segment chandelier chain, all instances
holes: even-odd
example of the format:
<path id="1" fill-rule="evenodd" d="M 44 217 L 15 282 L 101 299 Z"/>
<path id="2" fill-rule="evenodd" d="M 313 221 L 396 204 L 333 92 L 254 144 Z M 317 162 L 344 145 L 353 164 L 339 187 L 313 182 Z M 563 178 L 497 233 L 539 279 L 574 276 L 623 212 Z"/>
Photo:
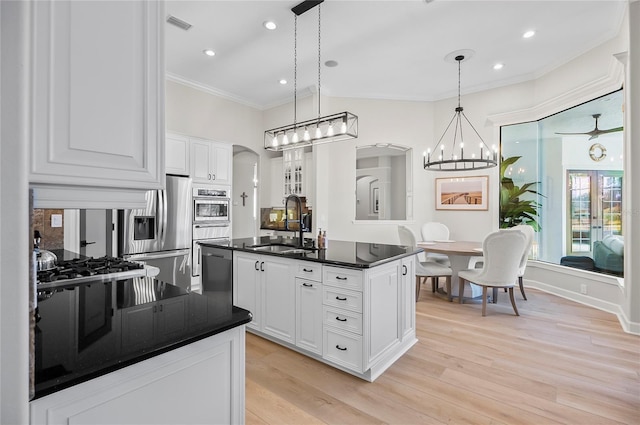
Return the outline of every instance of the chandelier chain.
<path id="1" fill-rule="evenodd" d="M 458 108 L 462 107 L 461 106 L 461 61 L 463 60 L 458 60 Z"/>
<path id="2" fill-rule="evenodd" d="M 294 15 L 294 128 L 297 123 L 297 15 Z"/>
<path id="3" fill-rule="evenodd" d="M 320 118 L 321 114 L 320 104 L 321 100 L 320 101 L 321 89 L 321 4 L 318 4 L 318 118 Z"/>

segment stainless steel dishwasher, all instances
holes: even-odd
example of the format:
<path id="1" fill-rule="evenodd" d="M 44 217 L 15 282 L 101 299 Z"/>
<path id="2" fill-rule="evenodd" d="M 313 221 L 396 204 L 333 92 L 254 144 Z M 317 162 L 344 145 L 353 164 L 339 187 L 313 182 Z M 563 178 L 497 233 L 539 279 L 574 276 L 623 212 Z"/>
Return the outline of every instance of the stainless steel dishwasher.
<path id="1" fill-rule="evenodd" d="M 232 250 L 216 247 L 209 245 L 201 245 L 201 264 L 202 294 L 209 298 L 209 304 L 214 306 L 217 312 L 221 314 L 230 314 L 232 309 L 233 300 L 232 296 L 233 280 L 233 269 Z"/>

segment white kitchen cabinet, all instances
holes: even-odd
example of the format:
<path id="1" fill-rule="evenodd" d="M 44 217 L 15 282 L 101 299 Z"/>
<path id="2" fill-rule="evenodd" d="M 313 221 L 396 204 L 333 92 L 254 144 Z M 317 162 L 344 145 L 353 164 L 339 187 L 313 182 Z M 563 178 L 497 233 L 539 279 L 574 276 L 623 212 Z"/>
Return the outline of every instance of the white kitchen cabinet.
<path id="1" fill-rule="evenodd" d="M 284 178 L 283 187 L 283 194 L 285 197 L 291 195 L 305 196 L 304 178 L 305 162 L 305 157 L 304 148 L 299 148 L 283 151 L 283 174 Z"/>
<path id="2" fill-rule="evenodd" d="M 251 327 L 289 343 L 295 343 L 295 289 L 293 277 L 293 262 L 272 256 L 238 252 L 234 251 L 234 304 L 253 312 Z"/>
<path id="3" fill-rule="evenodd" d="M 307 200 L 306 205 L 311 207 L 314 190 L 315 178 L 313 174 L 313 168 L 312 153 L 305 153 L 303 148 L 284 151 L 282 157 L 272 158 L 270 164 L 271 168 L 270 181 L 271 187 L 270 206 L 275 207 L 283 206 L 285 198 L 289 195 L 293 194 L 306 197 Z"/>
<path id="4" fill-rule="evenodd" d="M 186 176 L 190 176 L 190 150 L 189 139 L 185 136 L 173 134 L 166 134 L 165 139 L 165 170 L 167 174 L 172 174 Z"/>
<path id="5" fill-rule="evenodd" d="M 241 424 L 245 422 L 245 326 L 240 326 L 224 332 L 176 349 L 102 376 L 30 402 L 30 424 L 178 424 L 199 424 L 210 423 Z"/>
<path id="6" fill-rule="evenodd" d="M 388 351 L 401 342 L 401 322 L 404 317 L 401 300 L 403 279 L 400 271 L 402 262 L 398 261 L 374 268 L 368 271 L 365 283 L 366 304 L 370 313 L 365 316 L 365 328 L 368 338 L 364 348 L 367 368 Z"/>
<path id="7" fill-rule="evenodd" d="M 194 182 L 220 184 L 226 185 L 231 184 L 232 171 L 232 145 L 223 143 L 194 138 L 190 138 L 191 176 Z"/>
<path id="8" fill-rule="evenodd" d="M 416 256 L 410 256 L 402 259 L 400 263 L 401 269 L 400 273 L 402 282 L 401 289 L 401 330 L 400 334 L 403 341 L 409 338 L 415 337 L 416 322 L 415 295 L 415 266 Z"/>
<path id="9" fill-rule="evenodd" d="M 418 341 L 415 336 L 415 273 L 413 257 L 407 257 L 366 269 L 357 269 L 269 255 L 234 251 L 234 304 L 252 312 L 254 319 L 249 325 L 250 331 L 372 382 Z M 295 301 L 291 297 L 291 288 L 295 288 Z M 273 271 L 265 274 L 261 269 Z"/>
<path id="10" fill-rule="evenodd" d="M 307 350 L 318 355 L 322 355 L 323 327 L 322 290 L 322 264 L 310 262 L 297 262 L 295 271 L 296 299 L 295 319 L 296 327 L 296 336 L 295 343 L 297 347 Z"/>
<path id="11" fill-rule="evenodd" d="M 245 309 L 251 312 L 253 317 L 251 322 L 247 324 L 247 327 L 259 330 L 262 328 L 262 321 L 261 300 L 262 292 L 260 268 L 261 256 L 256 254 L 234 251 L 233 256 L 233 297 L 234 305 Z"/>
<path id="12" fill-rule="evenodd" d="M 40 199 L 72 207 L 64 202 L 67 195 L 77 200 L 87 196 L 86 207 L 99 205 L 103 196 L 117 197 L 119 192 L 161 188 L 164 184 L 164 88 L 163 35 L 165 23 L 163 2 L 135 1 L 100 2 L 78 1 L 33 1 L 30 52 L 32 77 L 30 81 L 33 102 L 30 147 L 29 182 L 36 190 L 36 204 L 41 207 Z M 78 194 L 77 186 L 95 188 Z M 68 185 L 75 187 L 67 193 L 62 188 Z M 47 192 L 52 187 L 56 188 L 55 195 Z M 127 204 L 126 196 L 119 207 Z"/>

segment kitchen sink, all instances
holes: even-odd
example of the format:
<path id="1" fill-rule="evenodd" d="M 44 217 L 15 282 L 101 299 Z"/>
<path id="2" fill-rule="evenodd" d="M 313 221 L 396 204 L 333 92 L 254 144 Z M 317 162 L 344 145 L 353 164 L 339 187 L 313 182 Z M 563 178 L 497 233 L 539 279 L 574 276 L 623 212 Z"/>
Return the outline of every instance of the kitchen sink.
<path id="1" fill-rule="evenodd" d="M 261 252 L 268 252 L 280 254 L 303 254 L 315 252 L 315 248 L 304 248 L 296 247 L 291 245 L 277 244 L 269 244 L 267 245 L 259 245 L 249 246 L 250 249 Z"/>

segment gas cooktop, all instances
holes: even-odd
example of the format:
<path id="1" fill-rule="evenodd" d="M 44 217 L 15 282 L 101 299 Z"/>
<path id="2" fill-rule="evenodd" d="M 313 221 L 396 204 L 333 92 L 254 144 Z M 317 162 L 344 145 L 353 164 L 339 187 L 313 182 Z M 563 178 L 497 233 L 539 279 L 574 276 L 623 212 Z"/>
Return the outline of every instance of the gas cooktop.
<path id="1" fill-rule="evenodd" d="M 37 290 L 40 291 L 51 288 L 58 288 L 74 286 L 78 284 L 90 282 L 101 282 L 141 276 L 153 275 L 154 267 L 146 267 L 140 263 L 115 257 L 105 256 L 97 258 L 89 257 L 59 262 L 54 269 L 37 272 Z"/>

